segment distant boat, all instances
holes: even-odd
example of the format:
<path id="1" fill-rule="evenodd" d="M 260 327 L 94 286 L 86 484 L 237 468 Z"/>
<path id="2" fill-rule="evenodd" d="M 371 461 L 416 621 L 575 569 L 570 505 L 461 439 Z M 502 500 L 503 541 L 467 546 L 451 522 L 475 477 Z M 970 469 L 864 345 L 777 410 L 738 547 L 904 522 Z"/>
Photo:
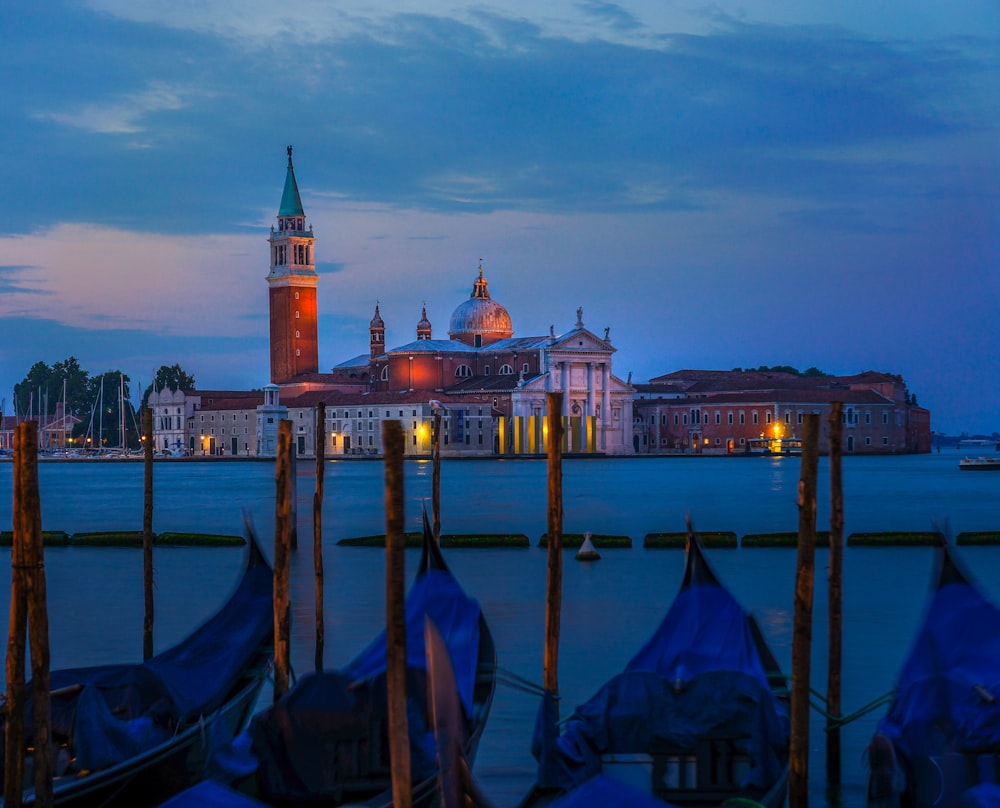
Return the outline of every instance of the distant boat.
<path id="1" fill-rule="evenodd" d="M 787 455 L 801 455 L 802 449 L 802 439 L 797 437 L 779 438 L 772 438 L 763 437 L 749 439 L 747 453 L 766 456 Z"/>
<path id="2" fill-rule="evenodd" d="M 1000 458 L 981 457 L 971 458 L 967 457 L 962 459 L 959 464 L 960 470 L 1000 470 Z"/>

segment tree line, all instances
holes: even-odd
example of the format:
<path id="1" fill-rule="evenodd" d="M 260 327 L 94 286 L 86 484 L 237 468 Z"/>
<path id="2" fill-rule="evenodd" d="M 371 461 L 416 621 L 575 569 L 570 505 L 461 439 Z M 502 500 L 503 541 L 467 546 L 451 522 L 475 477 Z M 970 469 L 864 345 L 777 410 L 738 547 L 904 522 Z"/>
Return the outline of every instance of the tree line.
<path id="1" fill-rule="evenodd" d="M 14 411 L 17 419 L 52 420 L 61 404 L 65 414 L 79 419 L 70 433 L 74 440 L 91 437 L 91 446 L 98 446 L 96 435 L 102 436 L 104 444 L 119 445 L 123 410 L 125 418 L 125 445 L 129 448 L 139 448 L 139 420 L 132 398 L 133 382 L 129 375 L 120 370 L 109 370 L 99 374 L 92 374 L 82 367 L 77 359 L 73 356 L 50 365 L 40 361 L 32 365 L 23 380 L 14 386 Z M 161 366 L 143 392 L 139 408 L 144 407 L 154 389 L 195 389 L 195 379 L 178 364 Z"/>

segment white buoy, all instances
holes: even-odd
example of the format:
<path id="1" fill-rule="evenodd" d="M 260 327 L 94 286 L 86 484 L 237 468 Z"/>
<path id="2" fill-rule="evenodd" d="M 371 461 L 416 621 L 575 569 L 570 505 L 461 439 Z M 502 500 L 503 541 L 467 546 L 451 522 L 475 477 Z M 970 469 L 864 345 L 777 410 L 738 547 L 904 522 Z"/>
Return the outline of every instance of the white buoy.
<path id="1" fill-rule="evenodd" d="M 601 558 L 600 554 L 596 551 L 591 541 L 591 533 L 585 533 L 583 542 L 575 557 L 579 561 L 595 561 Z"/>

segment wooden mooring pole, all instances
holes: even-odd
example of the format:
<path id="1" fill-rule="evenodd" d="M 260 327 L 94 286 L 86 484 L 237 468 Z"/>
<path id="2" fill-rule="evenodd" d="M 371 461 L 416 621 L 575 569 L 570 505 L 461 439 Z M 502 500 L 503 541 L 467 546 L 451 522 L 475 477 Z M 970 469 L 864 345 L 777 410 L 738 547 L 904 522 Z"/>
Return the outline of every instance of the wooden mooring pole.
<path id="1" fill-rule="evenodd" d="M 326 428 L 325 403 L 321 401 L 317 406 L 317 422 L 315 438 L 316 466 L 316 485 L 313 503 L 313 545 L 315 588 L 315 623 L 316 627 L 315 670 L 322 672 L 325 640 L 324 605 L 324 576 L 322 546 L 322 514 L 324 491 Z"/>
<path id="2" fill-rule="evenodd" d="M 19 691 L 20 703 L 8 704 L 8 718 L 14 717 L 14 711 L 20 718 L 20 735 L 13 750 L 8 746 L 6 755 L 15 754 L 22 760 L 12 766 L 16 783 L 5 785 L 5 805 L 21 806 L 24 775 L 24 756 L 25 637 L 30 648 L 32 691 L 32 731 L 35 802 L 36 808 L 50 808 L 53 804 L 52 782 L 49 633 L 37 457 L 38 445 L 38 426 L 36 421 L 26 421 L 15 429 L 14 478 L 14 502 L 12 556 L 15 568 L 14 579 L 20 590 L 19 594 L 12 593 L 11 633 L 19 647 L 14 650 L 13 673 L 19 679 L 14 689 Z M 12 670 L 10 645 L 8 651 L 8 680 Z M 9 803 L 6 798 L 8 786 L 16 792 Z M 14 616 L 15 599 L 23 612 Z M 12 691 L 8 684 L 8 702 Z"/>
<path id="3" fill-rule="evenodd" d="M 440 409 L 435 407 L 433 419 L 432 468 L 432 529 L 435 541 L 440 545 L 440 485 L 441 463 L 441 435 L 442 417 Z"/>
<path id="4" fill-rule="evenodd" d="M 561 613 L 563 501 L 562 496 L 562 446 L 564 433 L 562 418 L 563 392 L 549 392 L 547 396 L 547 431 L 548 485 L 547 530 L 547 576 L 545 638 L 543 669 L 543 687 L 554 695 L 558 695 L 558 659 Z"/>
<path id="5" fill-rule="evenodd" d="M 394 808 L 412 808 L 412 788 L 408 724 L 406 708 L 406 629 L 404 563 L 405 544 L 404 521 L 404 486 L 403 467 L 404 435 L 400 421 L 384 421 L 383 425 L 386 543 L 386 641 L 388 726 L 393 802 Z"/>
<path id="6" fill-rule="evenodd" d="M 834 719 L 841 718 L 842 672 L 843 595 L 843 521 L 842 454 L 842 402 L 832 402 L 829 414 L 829 469 L 831 502 L 830 523 L 830 540 L 828 586 L 828 632 L 829 636 L 827 702 L 827 713 Z M 841 735 L 839 725 L 826 728 L 826 761 L 828 789 L 838 790 L 841 780 Z"/>
<path id="7" fill-rule="evenodd" d="M 143 412 L 144 485 L 143 532 L 143 581 L 144 603 L 143 636 L 143 660 L 149 660 L 154 654 L 154 606 L 153 587 L 154 583 L 153 552 L 153 416 L 152 408 L 147 404 Z"/>
<path id="8" fill-rule="evenodd" d="M 25 578 L 24 542 L 20 538 L 20 515 L 23 505 L 21 465 L 24 461 L 24 424 L 19 424 L 14 432 L 13 495 L 13 524 L 15 536 L 11 546 L 12 578 L 8 641 L 6 658 L 5 741 L 4 808 L 21 808 L 24 782 L 24 712 L 26 700 L 25 668 L 27 632 L 27 584 Z M 32 452 L 37 452 L 37 438 L 30 438 L 28 442 Z"/>
<path id="9" fill-rule="evenodd" d="M 798 490 L 798 548 L 794 605 L 793 628 L 789 766 L 789 808 L 808 808 L 808 779 L 810 664 L 814 586 L 816 504 L 819 418 L 817 414 L 806 414 L 803 418 L 803 434 L 800 479 Z"/>
<path id="10" fill-rule="evenodd" d="M 289 561 L 292 527 L 291 523 L 293 487 L 292 482 L 292 421 L 283 418 L 279 423 L 275 472 L 276 484 L 276 501 L 274 563 L 273 567 L 274 583 L 274 625 L 275 647 L 273 698 L 276 704 L 288 690 L 290 678 L 290 642 L 291 620 L 289 582 Z"/>

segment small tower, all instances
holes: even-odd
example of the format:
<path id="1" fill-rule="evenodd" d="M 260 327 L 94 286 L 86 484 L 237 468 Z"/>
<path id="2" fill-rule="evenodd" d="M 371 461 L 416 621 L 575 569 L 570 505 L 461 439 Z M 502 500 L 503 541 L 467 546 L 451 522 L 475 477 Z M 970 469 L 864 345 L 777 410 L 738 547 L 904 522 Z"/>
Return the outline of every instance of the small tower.
<path id="1" fill-rule="evenodd" d="M 427 317 L 425 304 L 422 308 L 421 320 L 417 323 L 416 332 L 417 340 L 430 340 L 432 337 L 432 326 Z"/>
<path id="2" fill-rule="evenodd" d="M 314 237 L 312 227 L 305 229 L 305 216 L 296 182 L 292 160 L 292 146 L 287 146 L 288 159 L 284 189 L 277 217 L 279 227 L 272 226 L 269 240 L 271 257 L 269 275 L 270 355 L 271 383 L 284 384 L 300 374 L 318 371 L 318 338 L 316 289 L 318 280 L 314 260 Z"/>
<path id="3" fill-rule="evenodd" d="M 374 315 L 370 322 L 370 359 L 375 359 L 385 353 L 385 324 L 380 314 L 378 301 L 375 307 Z"/>

